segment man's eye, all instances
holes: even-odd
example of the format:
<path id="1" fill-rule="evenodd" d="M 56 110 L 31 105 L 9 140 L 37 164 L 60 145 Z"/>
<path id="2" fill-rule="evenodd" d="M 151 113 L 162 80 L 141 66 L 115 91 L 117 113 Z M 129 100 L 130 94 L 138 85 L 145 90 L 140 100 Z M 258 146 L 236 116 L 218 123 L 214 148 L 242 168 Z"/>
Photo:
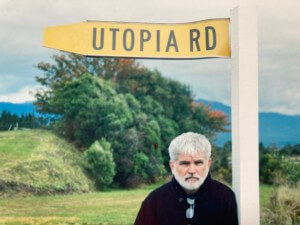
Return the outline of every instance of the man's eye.
<path id="1" fill-rule="evenodd" d="M 189 162 L 180 162 L 179 164 L 181 165 L 188 166 L 189 164 Z"/>
<path id="2" fill-rule="evenodd" d="M 202 165 L 203 163 L 203 161 L 197 161 L 196 160 L 195 165 Z"/>

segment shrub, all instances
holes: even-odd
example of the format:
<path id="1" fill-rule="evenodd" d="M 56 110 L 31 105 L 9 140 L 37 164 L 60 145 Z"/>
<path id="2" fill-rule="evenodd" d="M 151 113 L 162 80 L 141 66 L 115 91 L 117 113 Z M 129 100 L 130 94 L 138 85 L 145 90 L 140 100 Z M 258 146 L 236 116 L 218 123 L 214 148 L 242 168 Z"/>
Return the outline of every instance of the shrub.
<path id="1" fill-rule="evenodd" d="M 106 188 L 112 183 L 114 175 L 115 175 L 115 164 L 113 158 L 113 156 L 110 143 L 105 140 L 106 139 L 101 139 L 101 141 L 96 141 L 91 145 L 89 149 L 85 151 L 84 156 L 85 161 L 86 163 L 86 167 L 93 177 L 95 178 L 97 186 L 101 189 L 105 189 Z"/>
<path id="2" fill-rule="evenodd" d="M 281 168 L 281 164 L 283 161 L 281 156 L 275 153 L 260 153 L 259 165 L 260 167 L 259 173 L 260 181 L 266 184 L 272 184 L 276 183 L 276 179 L 278 179 L 278 175 L 280 174 Z"/>
<path id="3" fill-rule="evenodd" d="M 294 187 L 298 185 L 299 185 L 300 179 L 300 164 L 292 162 L 286 161 L 282 163 L 282 169 L 284 176 L 286 180 L 286 183 L 290 186 Z"/>
<path id="4" fill-rule="evenodd" d="M 134 173 L 145 180 L 149 179 L 148 178 L 148 175 L 146 171 L 147 170 L 147 166 L 149 162 L 149 158 L 142 152 L 140 152 L 135 154 L 133 159 L 134 163 L 133 169 L 134 167 Z"/>

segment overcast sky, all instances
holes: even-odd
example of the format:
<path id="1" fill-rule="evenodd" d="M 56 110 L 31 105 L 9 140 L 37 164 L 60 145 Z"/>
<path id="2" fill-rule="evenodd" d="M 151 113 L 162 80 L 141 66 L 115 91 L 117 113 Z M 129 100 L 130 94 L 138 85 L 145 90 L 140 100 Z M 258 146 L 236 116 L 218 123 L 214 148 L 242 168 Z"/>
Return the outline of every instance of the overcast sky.
<path id="1" fill-rule="evenodd" d="M 42 34 L 45 27 L 79 22 L 89 20 L 138 22 L 181 23 L 213 18 L 225 18 L 230 17 L 230 9 L 236 5 L 237 0 L 147 0 L 43 0 L 39 1 L 33 0 L 0 0 L 0 82 L 0 101 L 17 102 L 32 101 L 33 97 L 29 92 L 39 87 L 34 78 L 42 73 L 34 67 L 39 61 L 51 62 L 51 56 L 60 52 L 42 47 Z M 276 1 L 272 0 L 261 0 L 257 6 L 258 19 L 259 57 L 259 103 L 260 111 L 267 112 L 277 112 L 287 114 L 300 114 L 300 24 L 300 0 L 294 0 Z M 231 68 L 230 59 L 203 59 L 201 60 L 143 60 L 142 63 L 150 68 L 156 68 L 165 76 L 182 82 L 191 86 L 195 97 L 213 101 L 217 101 L 230 105 L 231 85 Z"/>

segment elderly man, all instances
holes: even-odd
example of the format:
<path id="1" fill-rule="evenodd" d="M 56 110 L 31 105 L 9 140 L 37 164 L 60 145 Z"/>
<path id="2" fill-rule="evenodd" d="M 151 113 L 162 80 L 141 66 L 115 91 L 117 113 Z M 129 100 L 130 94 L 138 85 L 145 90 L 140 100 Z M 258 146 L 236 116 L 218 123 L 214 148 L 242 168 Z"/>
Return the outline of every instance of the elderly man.
<path id="1" fill-rule="evenodd" d="M 238 225 L 237 210 L 235 196 L 232 190 L 223 184 L 211 178 L 209 171 L 211 163 L 211 145 L 207 139 L 202 135 L 196 133 L 188 132 L 176 137 L 169 146 L 170 166 L 173 176 L 174 176 L 170 182 L 162 186 L 150 193 L 143 203 L 136 219 L 135 225 Z"/>

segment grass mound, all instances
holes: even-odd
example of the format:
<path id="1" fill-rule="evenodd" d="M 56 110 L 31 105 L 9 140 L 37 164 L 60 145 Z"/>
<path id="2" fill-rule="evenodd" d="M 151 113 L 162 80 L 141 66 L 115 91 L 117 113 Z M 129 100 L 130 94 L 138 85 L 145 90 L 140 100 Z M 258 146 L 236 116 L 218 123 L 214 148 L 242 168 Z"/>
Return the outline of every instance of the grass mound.
<path id="1" fill-rule="evenodd" d="M 27 194 L 52 194 L 59 193 L 86 192 L 91 190 L 93 186 L 92 181 L 86 176 L 82 167 L 82 159 L 81 154 L 72 146 L 49 131 L 41 130 L 27 130 L 25 131 L 18 131 L 0 132 L 0 195 L 8 196 L 18 194 L 26 195 Z"/>

